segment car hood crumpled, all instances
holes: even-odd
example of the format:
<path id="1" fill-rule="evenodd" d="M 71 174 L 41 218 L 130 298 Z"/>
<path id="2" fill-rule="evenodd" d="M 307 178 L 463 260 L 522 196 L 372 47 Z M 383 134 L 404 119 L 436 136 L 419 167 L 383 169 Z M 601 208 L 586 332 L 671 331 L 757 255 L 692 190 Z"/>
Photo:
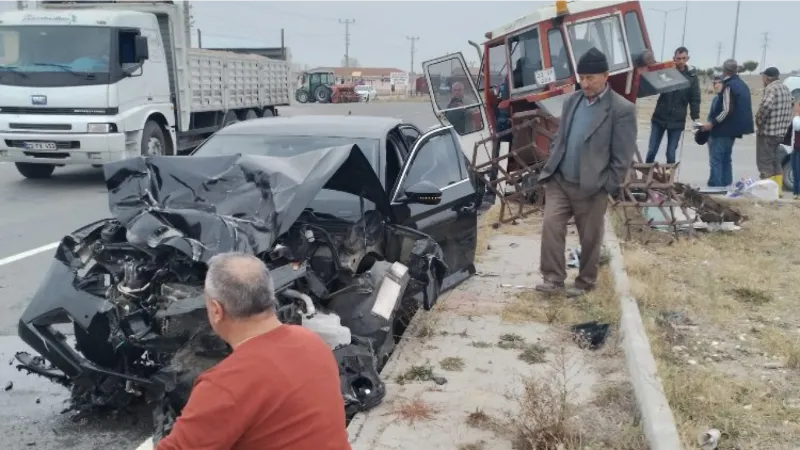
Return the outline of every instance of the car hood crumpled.
<path id="1" fill-rule="evenodd" d="M 388 198 L 369 162 L 356 145 L 333 147 L 299 153 L 291 156 L 234 155 L 214 156 L 166 156 L 138 157 L 104 164 L 104 170 L 111 214 L 127 229 L 129 242 L 144 249 L 170 245 L 196 261 L 206 262 L 216 254 L 233 251 L 257 254 L 270 250 L 277 238 L 289 229 L 322 188 L 360 195 L 374 203 L 380 212 L 391 218 L 392 214 Z"/>

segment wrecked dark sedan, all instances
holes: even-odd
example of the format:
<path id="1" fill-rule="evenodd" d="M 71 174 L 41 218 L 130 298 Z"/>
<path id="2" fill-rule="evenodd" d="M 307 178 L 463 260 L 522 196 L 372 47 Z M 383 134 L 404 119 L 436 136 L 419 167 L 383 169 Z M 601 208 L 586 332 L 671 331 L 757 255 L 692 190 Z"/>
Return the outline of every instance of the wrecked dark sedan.
<path id="1" fill-rule="evenodd" d="M 442 128 L 409 138 L 398 120 L 348 116 L 332 118 L 276 118 L 255 120 L 229 126 L 205 142 L 190 156 L 139 157 L 104 165 L 111 218 L 92 223 L 66 236 L 58 247 L 54 261 L 19 322 L 19 336 L 42 356 L 18 353 L 19 368 L 51 379 L 71 388 L 73 409 L 122 408 L 143 400 L 154 404 L 155 440 L 166 434 L 187 400 L 195 376 L 224 358 L 231 349 L 213 334 L 207 322 L 202 292 L 207 260 L 215 254 L 234 250 L 258 255 L 270 268 L 281 305 L 277 313 L 283 322 L 305 326 L 319 333 L 330 346 L 338 362 L 348 418 L 381 402 L 386 390 L 378 374 L 417 307 L 432 308 L 439 294 L 475 273 L 473 263 L 477 231 L 478 184 L 471 176 L 451 128 Z M 75 335 L 74 345 L 55 327 L 72 323 Z M 391 149 L 385 142 L 390 133 L 398 133 Z"/>

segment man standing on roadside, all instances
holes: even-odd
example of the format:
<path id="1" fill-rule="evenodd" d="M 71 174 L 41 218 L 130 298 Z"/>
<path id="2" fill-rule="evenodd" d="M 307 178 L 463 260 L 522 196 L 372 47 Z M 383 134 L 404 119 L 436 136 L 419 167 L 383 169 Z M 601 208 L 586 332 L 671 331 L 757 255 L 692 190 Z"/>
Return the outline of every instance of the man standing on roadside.
<path id="1" fill-rule="evenodd" d="M 755 115 L 756 135 L 756 160 L 759 173 L 761 179 L 772 179 L 778 184 L 779 192 L 782 191 L 783 181 L 783 173 L 780 155 L 780 146 L 787 129 L 792 121 L 792 96 L 787 86 L 779 81 L 780 74 L 778 68 L 770 67 L 760 74 L 765 88 L 762 98 Z"/>
<path id="2" fill-rule="evenodd" d="M 609 68 L 606 56 L 593 47 L 580 58 L 577 67 L 581 89 L 566 100 L 562 109 L 562 121 L 552 145 L 550 155 L 538 179 L 545 184 L 545 207 L 543 220 L 540 270 L 545 281 L 534 288 L 540 292 L 553 293 L 563 290 L 567 274 L 565 261 L 567 222 L 574 216 L 580 240 L 580 270 L 573 287 L 566 290 L 568 297 L 578 297 L 595 287 L 605 226 L 604 221 L 609 195 L 617 192 L 636 151 L 637 124 L 634 105 L 611 89 L 608 84 Z"/>
<path id="3" fill-rule="evenodd" d="M 689 59 L 687 47 L 678 47 L 675 51 L 673 58 L 677 69 L 690 83 L 687 88 L 662 94 L 659 97 L 651 121 L 651 131 L 648 151 L 645 162 L 654 163 L 665 131 L 667 136 L 666 163 L 671 164 L 676 163 L 676 151 L 680 140 L 686 126 L 686 113 L 688 105 L 690 118 L 694 121 L 699 119 L 701 97 L 698 77 L 694 68 L 689 68 L 687 64 Z"/>
<path id="4" fill-rule="evenodd" d="M 228 253 L 215 256 L 209 261 L 204 293 L 209 321 L 214 332 L 234 349 L 231 355 L 198 377 L 187 403 L 169 435 L 158 443 L 157 450 L 351 450 L 345 425 L 345 411 L 341 391 L 338 365 L 329 346 L 316 334 L 300 326 L 281 324 L 275 313 L 277 302 L 271 277 L 263 262 L 250 254 Z"/>
<path id="5" fill-rule="evenodd" d="M 711 154 L 711 172 L 708 187 L 725 187 L 731 185 L 733 181 L 732 168 L 732 151 L 735 139 L 754 132 L 754 128 L 750 90 L 744 81 L 738 76 L 738 65 L 736 60 L 728 59 L 723 63 L 722 84 L 718 99 L 711 112 L 711 120 L 702 125 L 702 129 L 710 132 Z"/>

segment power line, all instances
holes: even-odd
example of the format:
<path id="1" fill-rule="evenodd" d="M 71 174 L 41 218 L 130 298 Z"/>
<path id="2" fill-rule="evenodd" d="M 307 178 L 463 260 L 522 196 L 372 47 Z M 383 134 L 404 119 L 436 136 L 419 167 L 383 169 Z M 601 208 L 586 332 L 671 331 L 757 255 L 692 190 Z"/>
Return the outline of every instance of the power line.
<path id="1" fill-rule="evenodd" d="M 408 76 L 407 88 L 409 95 L 413 94 L 412 87 L 412 83 L 414 71 L 415 46 L 416 41 L 420 38 L 416 36 L 405 36 L 411 42 L 410 51 L 410 70 Z"/>
<path id="2" fill-rule="evenodd" d="M 764 41 L 762 45 L 762 53 L 760 65 L 762 68 L 766 67 L 766 57 L 767 51 L 769 44 L 769 32 L 765 32 L 761 34 L 763 35 Z"/>
<path id="3" fill-rule="evenodd" d="M 349 49 L 350 45 L 350 35 L 349 28 L 350 24 L 354 23 L 356 19 L 344 19 L 346 20 L 339 19 L 340 23 L 345 25 L 345 67 L 348 68 L 350 67 Z"/>

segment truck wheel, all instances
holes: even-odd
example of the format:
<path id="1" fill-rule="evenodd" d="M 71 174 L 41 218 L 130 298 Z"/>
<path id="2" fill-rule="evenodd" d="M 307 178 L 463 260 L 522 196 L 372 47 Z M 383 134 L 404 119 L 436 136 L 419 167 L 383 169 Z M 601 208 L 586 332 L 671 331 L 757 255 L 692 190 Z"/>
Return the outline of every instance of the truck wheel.
<path id="1" fill-rule="evenodd" d="M 301 90 L 296 93 L 296 100 L 300 103 L 307 103 L 309 100 L 309 94 L 306 90 Z"/>
<path id="2" fill-rule="evenodd" d="M 315 93 L 315 98 L 317 102 L 322 103 L 328 103 L 331 98 L 331 90 L 327 86 L 321 85 L 316 88 Z"/>
<path id="3" fill-rule="evenodd" d="M 274 117 L 275 115 L 272 109 L 266 108 L 264 108 L 262 112 L 262 116 L 263 118 Z"/>
<path id="4" fill-rule="evenodd" d="M 148 121 L 145 125 L 143 132 L 141 144 L 141 156 L 160 156 L 165 154 L 165 147 L 166 149 L 164 132 L 160 125 L 153 121 Z"/>
<path id="5" fill-rule="evenodd" d="M 223 120 L 221 128 L 227 127 L 228 126 L 239 121 L 234 111 L 228 111 L 223 118 Z"/>
<path id="6" fill-rule="evenodd" d="M 257 112 L 255 110 L 251 109 L 249 111 L 248 109 L 244 117 L 245 122 L 246 121 L 254 119 L 256 119 L 259 117 Z"/>
<path id="7" fill-rule="evenodd" d="M 49 178 L 54 171 L 56 165 L 50 164 L 28 163 L 15 163 L 18 172 L 26 178 L 31 179 L 38 179 Z"/>

